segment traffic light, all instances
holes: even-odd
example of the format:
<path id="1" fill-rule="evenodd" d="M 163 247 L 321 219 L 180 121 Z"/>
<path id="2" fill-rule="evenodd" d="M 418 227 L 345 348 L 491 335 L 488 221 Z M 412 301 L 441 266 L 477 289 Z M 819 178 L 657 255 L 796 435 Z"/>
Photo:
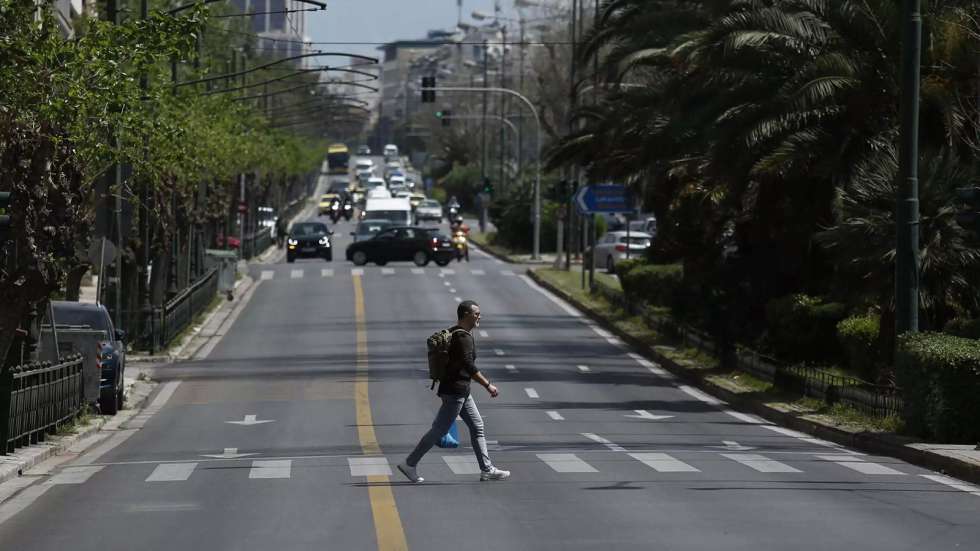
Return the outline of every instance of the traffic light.
<path id="1" fill-rule="evenodd" d="M 452 120 L 452 112 L 448 110 L 445 110 L 438 113 L 441 119 L 441 123 L 443 127 L 450 127 Z"/>
<path id="2" fill-rule="evenodd" d="M 434 103 L 436 96 L 434 88 L 436 87 L 436 79 L 433 75 L 429 77 L 422 77 L 422 81 L 421 85 L 422 89 L 422 103 Z"/>
<path id="3" fill-rule="evenodd" d="M 493 197 L 494 190 L 493 186 L 489 178 L 483 178 L 483 193 Z"/>
<path id="4" fill-rule="evenodd" d="M 8 213 L 12 197 L 11 192 L 0 192 L 0 242 L 6 241 L 8 238 L 8 234 L 12 226 L 12 216 Z"/>
<path id="5" fill-rule="evenodd" d="M 960 202 L 964 203 L 968 206 L 959 212 L 956 217 L 957 223 L 966 230 L 971 231 L 978 237 L 980 237 L 980 187 L 974 186 L 971 187 L 959 188 L 956 192 Z"/>

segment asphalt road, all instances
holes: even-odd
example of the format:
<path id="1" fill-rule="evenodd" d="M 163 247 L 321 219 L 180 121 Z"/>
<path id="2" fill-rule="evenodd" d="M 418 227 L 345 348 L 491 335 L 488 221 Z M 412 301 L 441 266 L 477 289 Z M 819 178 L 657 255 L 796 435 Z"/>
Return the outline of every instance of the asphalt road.
<path id="1" fill-rule="evenodd" d="M 398 263 L 357 269 L 342 259 L 351 226 L 342 222 L 337 228 L 335 261 L 307 260 L 249 267 L 258 284 L 251 301 L 207 359 L 158 368 L 160 410 L 135 420 L 110 439 L 116 447 L 97 447 L 42 482 L 35 500 L 0 525 L 2 548 L 34 551 L 356 549 L 542 550 L 546 549 L 783 550 L 976 549 L 980 541 L 980 496 L 949 486 L 950 480 L 891 458 L 864 455 L 737 413 L 672 379 L 538 289 L 516 269 L 479 253 L 444 268 Z M 509 481 L 480 483 L 470 449 L 434 450 L 419 465 L 425 484 L 408 484 L 394 469 L 429 425 L 438 402 L 426 379 L 424 340 L 432 331 L 452 324 L 458 299 L 479 301 L 484 321 L 476 334 L 481 368 L 502 392 L 496 400 L 477 387 L 473 391 L 486 421 L 493 462 L 514 473 Z"/>

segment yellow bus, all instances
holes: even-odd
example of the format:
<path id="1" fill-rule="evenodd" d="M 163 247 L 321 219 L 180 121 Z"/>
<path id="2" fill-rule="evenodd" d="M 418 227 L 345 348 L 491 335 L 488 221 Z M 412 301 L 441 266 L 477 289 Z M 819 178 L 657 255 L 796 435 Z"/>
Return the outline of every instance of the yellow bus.
<path id="1" fill-rule="evenodd" d="M 349 166 L 350 155 L 348 147 L 344 144 L 337 143 L 329 145 L 327 155 L 329 170 L 329 174 L 346 174 Z"/>

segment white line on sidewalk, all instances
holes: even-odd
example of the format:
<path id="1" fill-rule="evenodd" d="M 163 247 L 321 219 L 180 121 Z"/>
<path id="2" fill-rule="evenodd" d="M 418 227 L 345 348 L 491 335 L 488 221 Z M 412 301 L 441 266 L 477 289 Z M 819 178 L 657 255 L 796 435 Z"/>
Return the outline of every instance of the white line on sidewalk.
<path id="1" fill-rule="evenodd" d="M 291 474 L 291 460 L 253 460 L 249 475 L 249 479 L 275 479 L 290 478 Z"/>
<path id="2" fill-rule="evenodd" d="M 659 472 L 700 472 L 698 469 L 673 457 L 668 454 L 662 453 L 630 453 L 629 455 L 650 467 Z"/>
<path id="3" fill-rule="evenodd" d="M 589 439 L 602 444 L 612 451 L 622 452 L 627 450 L 626 449 L 614 443 L 609 440 L 597 435 L 593 433 L 580 433 L 584 436 Z"/>
<path id="4" fill-rule="evenodd" d="M 546 414 L 553 420 L 559 421 L 564 420 L 564 417 L 557 411 L 546 411 Z"/>
<path id="5" fill-rule="evenodd" d="M 592 371 L 591 370 L 588 366 L 584 365 L 578 365 L 576 366 L 579 372 L 584 373 L 589 373 Z"/>
<path id="6" fill-rule="evenodd" d="M 481 471 L 478 463 L 472 455 L 460 456 L 462 455 L 445 455 L 441 457 L 455 475 L 462 475 L 479 474 Z"/>
<path id="7" fill-rule="evenodd" d="M 768 473 L 798 473 L 802 471 L 785 464 L 757 454 L 722 454 L 722 456 L 731 459 L 755 470 L 759 472 Z"/>
<path id="8" fill-rule="evenodd" d="M 568 453 L 550 453 L 548 454 L 536 454 L 537 457 L 555 471 L 561 473 L 594 473 L 599 471 L 574 454 Z"/>
<path id="9" fill-rule="evenodd" d="M 531 398 L 539 398 L 539 395 L 537 391 L 533 388 L 525 388 L 524 390 L 528 397 Z"/>
<path id="10" fill-rule="evenodd" d="M 179 463 L 159 464 L 145 480 L 147 482 L 159 482 L 182 481 L 186 481 L 197 467 L 197 462 L 192 463 Z"/>
<path id="11" fill-rule="evenodd" d="M 350 457 L 348 460 L 351 476 L 361 476 L 384 475 L 390 476 L 392 472 L 386 457 Z"/>

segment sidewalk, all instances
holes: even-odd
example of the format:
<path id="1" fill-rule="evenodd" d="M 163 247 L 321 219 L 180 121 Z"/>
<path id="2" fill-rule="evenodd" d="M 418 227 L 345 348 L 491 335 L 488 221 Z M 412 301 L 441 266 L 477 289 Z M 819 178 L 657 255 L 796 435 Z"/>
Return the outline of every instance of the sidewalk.
<path id="1" fill-rule="evenodd" d="M 875 432 L 859 427 L 829 423 L 826 417 L 796 410 L 788 404 L 762 401 L 752 396 L 753 392 L 733 384 L 729 385 L 710 377 L 710 370 L 690 360 L 676 360 L 667 355 L 675 347 L 658 344 L 652 345 L 558 286 L 546 280 L 529 267 L 526 274 L 540 285 L 572 305 L 605 329 L 613 333 L 642 355 L 657 363 L 678 377 L 741 410 L 757 415 L 770 422 L 829 441 L 875 454 L 894 457 L 912 464 L 980 485 L 980 446 L 927 443 L 892 433 Z"/>

